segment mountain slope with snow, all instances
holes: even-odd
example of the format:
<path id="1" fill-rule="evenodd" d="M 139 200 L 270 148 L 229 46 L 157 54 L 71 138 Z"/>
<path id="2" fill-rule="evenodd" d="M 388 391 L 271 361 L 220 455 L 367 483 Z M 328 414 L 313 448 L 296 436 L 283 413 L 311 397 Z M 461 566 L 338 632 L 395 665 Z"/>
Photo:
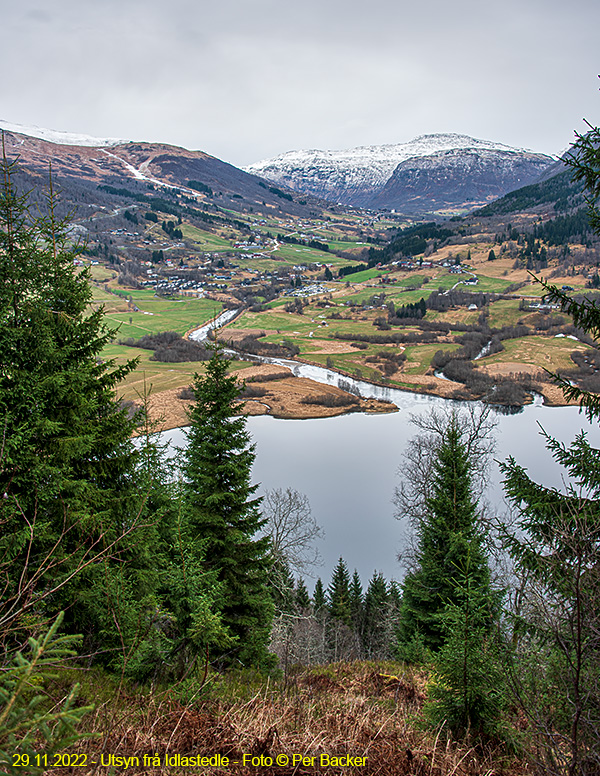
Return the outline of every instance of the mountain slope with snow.
<path id="1" fill-rule="evenodd" d="M 41 139 L 55 144 L 92 147 L 102 147 L 122 144 L 131 142 L 127 140 L 114 138 L 98 138 L 83 134 L 74 133 L 44 128 L 36 126 L 26 126 L 10 122 L 0 119 L 0 130 L 4 130 L 8 132 L 17 133 L 31 137 Z"/>
<path id="2" fill-rule="evenodd" d="M 396 192 L 388 199 L 382 195 L 396 170 L 408 162 L 413 169 L 418 166 L 418 160 L 428 159 L 435 160 L 442 177 L 444 159 L 449 165 L 448 174 L 452 177 L 459 173 L 461 156 L 465 161 L 462 172 L 473 169 L 473 160 L 478 157 L 485 158 L 489 174 L 493 173 L 493 154 L 497 156 L 507 186 L 513 185 L 506 170 L 512 166 L 519 171 L 511 177 L 517 181 L 513 188 L 529 183 L 554 161 L 552 157 L 490 141 L 482 140 L 459 134 L 435 134 L 420 136 L 408 143 L 377 146 L 365 146 L 339 151 L 291 151 L 274 158 L 249 165 L 245 170 L 297 191 L 308 193 L 336 202 L 367 207 L 396 207 L 392 202 L 398 199 Z M 500 196 L 510 189 L 498 184 L 477 202 L 487 202 L 490 196 Z M 425 211 L 435 209 L 422 202 Z"/>
<path id="3" fill-rule="evenodd" d="M 122 196 L 137 197 L 165 196 L 186 198 L 190 202 L 217 212 L 220 208 L 251 212 L 278 212 L 299 215 L 320 209 L 323 204 L 308 196 L 296 197 L 269 186 L 266 182 L 206 153 L 160 143 L 132 142 L 113 142 L 108 139 L 88 138 L 89 142 L 74 143 L 81 137 L 62 132 L 62 143 L 49 139 L 56 136 L 53 130 L 44 131 L 45 139 L 8 129 L 9 123 L 0 121 L 0 129 L 4 123 L 4 146 L 9 159 L 18 159 L 20 168 L 30 176 L 34 176 L 43 184 L 47 182 L 50 166 L 53 178 L 67 198 L 91 205 L 107 200 L 107 195 L 116 199 L 115 204 L 122 201 Z M 103 195 L 95 193 L 103 189 Z"/>

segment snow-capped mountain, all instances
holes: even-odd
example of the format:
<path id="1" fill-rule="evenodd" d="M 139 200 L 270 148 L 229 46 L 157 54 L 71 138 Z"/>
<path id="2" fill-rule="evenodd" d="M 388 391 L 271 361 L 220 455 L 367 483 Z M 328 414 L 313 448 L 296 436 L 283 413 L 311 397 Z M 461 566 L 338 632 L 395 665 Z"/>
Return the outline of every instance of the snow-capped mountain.
<path id="1" fill-rule="evenodd" d="M 130 142 L 128 140 L 113 138 L 98 138 L 83 134 L 74 133 L 34 126 L 28 126 L 6 121 L 0 118 L 0 130 L 17 133 L 44 140 L 55 144 L 92 147 L 102 147 L 122 144 Z"/>
<path id="2" fill-rule="evenodd" d="M 530 182 L 555 161 L 552 157 L 494 142 L 457 134 L 435 134 L 420 136 L 408 143 L 377 146 L 365 146 L 339 151 L 290 151 L 272 159 L 254 163 L 245 170 L 295 190 L 316 195 L 335 202 L 366 207 L 401 207 L 404 199 L 398 192 L 403 168 L 411 171 L 412 198 L 431 196 L 432 192 L 419 194 L 419 178 L 431 190 L 434 176 L 438 178 L 446 192 L 439 202 L 445 206 L 459 206 L 474 199 L 473 207 Z M 431 205 L 421 200 L 417 210 L 437 210 L 437 195 Z M 464 176 L 473 177 L 473 185 L 464 192 Z M 494 163 L 498 164 L 498 181 L 494 180 Z M 476 182 L 483 175 L 486 182 Z"/>
<path id="3" fill-rule="evenodd" d="M 117 207 L 122 206 L 124 201 L 145 202 L 153 196 L 172 198 L 186 197 L 217 219 L 220 208 L 251 212 L 277 212 L 300 215 L 319 209 L 322 203 L 309 196 L 295 197 L 269 186 L 266 182 L 208 154 L 162 143 L 116 141 L 22 126 L 0 120 L 5 150 L 9 159 L 17 160 L 21 175 L 27 176 L 26 188 L 35 181 L 46 185 L 51 168 L 53 179 L 59 187 L 64 201 L 92 207 L 109 202 Z"/>

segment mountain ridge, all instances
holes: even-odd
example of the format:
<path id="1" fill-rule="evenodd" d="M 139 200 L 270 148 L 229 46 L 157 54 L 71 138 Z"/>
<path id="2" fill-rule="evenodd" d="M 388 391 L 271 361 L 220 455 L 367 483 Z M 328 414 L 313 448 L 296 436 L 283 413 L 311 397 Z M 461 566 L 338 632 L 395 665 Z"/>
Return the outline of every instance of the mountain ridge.
<path id="1" fill-rule="evenodd" d="M 342 204 L 365 207 L 395 208 L 394 199 L 382 195 L 393 175 L 404 165 L 405 169 L 418 167 L 413 160 L 437 159 L 438 167 L 443 154 L 449 152 L 467 154 L 495 153 L 505 169 L 509 160 L 513 160 L 513 167 L 520 168 L 520 175 L 505 176 L 506 180 L 493 187 L 487 182 L 488 192 L 477 199 L 473 206 L 484 204 L 491 198 L 501 196 L 508 191 L 531 182 L 556 161 L 553 157 L 493 141 L 483 140 L 456 133 L 420 135 L 409 143 L 364 146 L 338 151 L 303 150 L 289 152 L 242 168 L 247 171 L 299 192 L 308 193 Z M 456 207 L 467 203 L 445 195 L 443 206 Z M 429 211 L 435 209 L 438 203 L 435 198 Z M 486 172 L 488 178 L 493 169 L 493 163 Z"/>

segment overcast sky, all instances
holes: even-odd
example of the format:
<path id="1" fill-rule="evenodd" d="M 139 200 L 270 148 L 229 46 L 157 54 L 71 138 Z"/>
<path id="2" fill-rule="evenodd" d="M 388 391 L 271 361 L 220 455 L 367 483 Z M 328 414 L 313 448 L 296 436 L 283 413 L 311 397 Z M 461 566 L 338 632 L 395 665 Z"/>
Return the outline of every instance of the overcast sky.
<path id="1" fill-rule="evenodd" d="M 405 142 L 423 133 L 456 132 L 549 153 L 559 153 L 573 140 L 573 129 L 584 130 L 583 118 L 600 124 L 600 56 L 597 37 L 600 26 L 599 0 L 454 0 L 211 0 L 22 0 L 3 3 L 0 96 L 0 117 L 7 121 L 105 137 L 167 142 L 207 152 L 239 166 L 299 148 L 341 149 L 361 145 Z"/>

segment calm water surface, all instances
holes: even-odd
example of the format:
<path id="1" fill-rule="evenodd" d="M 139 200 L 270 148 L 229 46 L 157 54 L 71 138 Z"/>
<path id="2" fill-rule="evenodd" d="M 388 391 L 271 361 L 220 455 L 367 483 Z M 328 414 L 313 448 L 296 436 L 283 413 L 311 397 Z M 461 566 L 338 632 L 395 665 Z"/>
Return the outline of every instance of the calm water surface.
<path id="1" fill-rule="evenodd" d="M 457 406 L 445 400 L 403 393 L 399 412 L 381 415 L 353 414 L 332 418 L 312 420 L 279 420 L 268 416 L 248 417 L 248 427 L 256 446 L 256 459 L 253 471 L 254 482 L 260 483 L 259 493 L 275 488 L 293 488 L 306 494 L 309 498 L 314 516 L 326 532 L 320 548 L 325 564 L 315 572 L 328 584 L 332 570 L 341 554 L 351 570 L 357 568 L 365 584 L 376 569 L 387 577 L 400 579 L 404 573 L 396 557 L 406 541 L 407 526 L 395 518 L 392 500 L 395 487 L 398 483 L 402 452 L 417 430 L 410 422 L 410 414 L 423 414 L 433 407 Z M 600 429 L 590 425 L 575 407 L 549 408 L 538 404 L 526 407 L 519 415 L 498 415 L 496 459 L 503 460 L 512 454 L 538 483 L 560 487 L 564 470 L 557 466 L 546 449 L 538 423 L 551 435 L 569 444 L 580 429 L 587 429 L 591 443 L 600 448 Z M 487 497 L 498 515 L 509 511 L 503 499 L 498 466 L 495 462 L 491 469 Z M 185 437 L 181 428 L 164 434 L 176 445 L 183 446 Z"/>

